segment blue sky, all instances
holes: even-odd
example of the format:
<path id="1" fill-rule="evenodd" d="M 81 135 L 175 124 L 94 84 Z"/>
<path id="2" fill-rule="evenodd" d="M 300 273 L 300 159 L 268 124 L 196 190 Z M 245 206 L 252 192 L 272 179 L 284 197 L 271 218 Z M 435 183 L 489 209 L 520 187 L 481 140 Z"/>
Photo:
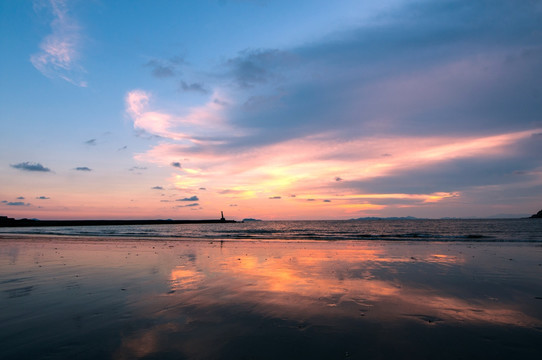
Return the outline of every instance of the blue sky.
<path id="1" fill-rule="evenodd" d="M 0 78 L 0 152 L 0 213 L 17 217 L 58 218 L 215 218 L 221 210 L 233 218 L 254 217 L 269 219 L 341 219 L 366 216 L 481 217 L 500 214 L 519 216 L 539 211 L 542 192 L 542 85 L 542 3 L 538 1 L 295 1 L 93 1 L 46 0 L 40 1 L 3 1 L 0 6 Z"/>

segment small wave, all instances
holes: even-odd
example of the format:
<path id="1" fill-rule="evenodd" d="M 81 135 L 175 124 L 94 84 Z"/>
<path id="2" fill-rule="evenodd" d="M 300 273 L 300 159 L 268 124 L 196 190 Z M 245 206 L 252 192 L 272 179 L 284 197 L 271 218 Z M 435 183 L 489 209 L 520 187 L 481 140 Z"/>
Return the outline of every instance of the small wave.
<path id="1" fill-rule="evenodd" d="M 115 238 L 186 240 L 190 239 L 210 240 L 287 241 L 360 241 L 467 242 L 542 242 L 542 229 L 539 222 L 507 221 L 473 221 L 439 221 L 435 220 L 430 222 L 401 222 L 399 227 L 396 222 L 379 221 L 377 225 L 371 222 L 286 222 L 263 222 L 256 224 L 211 224 L 182 226 L 184 225 L 99 226 L 35 228 L 1 229 L 0 233 L 39 235 L 68 236 L 117 237 Z"/>

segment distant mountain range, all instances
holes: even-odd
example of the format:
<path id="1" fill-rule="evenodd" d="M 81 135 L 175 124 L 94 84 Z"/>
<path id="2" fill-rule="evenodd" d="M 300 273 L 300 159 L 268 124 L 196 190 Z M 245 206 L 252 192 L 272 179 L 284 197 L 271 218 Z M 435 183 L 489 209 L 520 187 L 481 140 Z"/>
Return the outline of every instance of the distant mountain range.
<path id="1" fill-rule="evenodd" d="M 441 220 L 466 219 L 514 219 L 529 218 L 529 215 L 525 214 L 497 214 L 492 216 L 484 217 L 446 217 L 438 218 Z M 353 221 L 360 220 L 429 220 L 429 218 L 419 218 L 411 216 L 404 217 L 365 217 L 348 219 Z M 530 216 L 532 218 L 542 218 L 542 210 L 537 214 Z"/>
<path id="2" fill-rule="evenodd" d="M 405 216 L 407 217 L 365 217 L 348 219 L 353 221 L 360 220 L 411 220 L 422 219 L 410 216 Z"/>

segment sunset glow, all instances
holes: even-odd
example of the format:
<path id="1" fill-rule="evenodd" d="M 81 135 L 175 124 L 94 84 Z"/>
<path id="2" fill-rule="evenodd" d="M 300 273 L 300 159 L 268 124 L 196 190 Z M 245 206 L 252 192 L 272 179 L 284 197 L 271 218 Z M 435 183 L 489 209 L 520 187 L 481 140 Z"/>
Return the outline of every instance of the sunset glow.
<path id="1" fill-rule="evenodd" d="M 150 2 L 101 4 L 66 0 L 37 0 L 2 4 L 1 37 L 2 56 L 0 162 L 0 215 L 46 219 L 141 219 L 145 218 L 214 219 L 223 211 L 228 219 L 346 219 L 362 217 L 522 217 L 539 209 L 542 190 L 542 100 L 540 83 L 542 64 L 540 6 L 535 2 L 490 4 L 457 0 L 449 7 L 424 1 L 360 2 L 356 3 L 260 1 L 167 2 L 158 6 Z"/>

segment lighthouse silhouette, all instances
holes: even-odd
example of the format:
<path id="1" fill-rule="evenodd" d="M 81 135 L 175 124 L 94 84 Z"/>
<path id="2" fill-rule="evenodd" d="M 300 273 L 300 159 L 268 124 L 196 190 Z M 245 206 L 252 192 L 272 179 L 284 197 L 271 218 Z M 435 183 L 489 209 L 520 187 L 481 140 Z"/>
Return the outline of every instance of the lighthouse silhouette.
<path id="1" fill-rule="evenodd" d="M 225 221 L 224 214 L 223 216 L 223 211 L 221 211 L 221 216 L 220 221 Z"/>

